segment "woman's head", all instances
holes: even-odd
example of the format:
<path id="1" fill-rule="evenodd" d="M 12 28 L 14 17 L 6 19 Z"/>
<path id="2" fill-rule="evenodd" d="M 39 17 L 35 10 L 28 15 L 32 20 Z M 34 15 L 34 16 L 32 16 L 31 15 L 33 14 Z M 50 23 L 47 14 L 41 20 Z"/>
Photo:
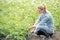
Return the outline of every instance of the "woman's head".
<path id="1" fill-rule="evenodd" d="M 44 4 L 40 4 L 39 6 L 38 4 L 38 9 L 39 13 L 44 13 L 46 10 L 46 5 Z"/>

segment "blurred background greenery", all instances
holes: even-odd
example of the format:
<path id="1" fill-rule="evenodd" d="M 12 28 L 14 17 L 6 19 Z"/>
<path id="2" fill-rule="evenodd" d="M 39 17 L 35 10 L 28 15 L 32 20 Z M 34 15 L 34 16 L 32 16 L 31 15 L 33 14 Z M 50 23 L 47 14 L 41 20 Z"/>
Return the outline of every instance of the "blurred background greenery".
<path id="1" fill-rule="evenodd" d="M 55 30 L 56 30 L 60 29 L 60 16 L 59 18 L 60 12 L 60 0 L 0 0 L 0 39 L 3 35 L 5 38 L 6 36 L 6 40 L 9 40 L 7 39 L 9 36 L 11 39 L 12 40 L 26 40 L 25 35 L 26 37 L 27 31 L 27 27 L 31 26 L 32 25 L 33 25 L 37 18 L 38 18 L 39 14 L 37 10 L 37 5 L 43 3 L 45 3 L 47 5 L 47 9 L 51 12 L 54 18 L 55 26 Z"/>

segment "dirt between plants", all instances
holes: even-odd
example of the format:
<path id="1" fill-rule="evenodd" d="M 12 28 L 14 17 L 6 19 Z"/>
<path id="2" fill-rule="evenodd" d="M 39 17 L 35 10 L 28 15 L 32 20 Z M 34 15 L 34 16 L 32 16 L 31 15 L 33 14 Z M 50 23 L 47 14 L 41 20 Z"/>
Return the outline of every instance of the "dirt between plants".
<path id="1" fill-rule="evenodd" d="M 48 39 L 51 40 L 60 40 L 60 30 L 56 31 L 55 32 L 52 37 L 53 38 Z M 33 35 L 31 38 L 27 38 L 27 40 L 40 40 L 42 39 L 38 36 Z"/>
<path id="2" fill-rule="evenodd" d="M 60 40 L 60 30 L 56 31 L 55 32 L 53 35 L 53 38 L 48 39 L 51 40 Z M 27 40 L 41 40 L 41 37 L 33 35 L 31 38 L 28 38 L 27 36 Z M 4 40 L 6 39 L 2 37 L 1 39 L 0 37 L 0 40 Z"/>

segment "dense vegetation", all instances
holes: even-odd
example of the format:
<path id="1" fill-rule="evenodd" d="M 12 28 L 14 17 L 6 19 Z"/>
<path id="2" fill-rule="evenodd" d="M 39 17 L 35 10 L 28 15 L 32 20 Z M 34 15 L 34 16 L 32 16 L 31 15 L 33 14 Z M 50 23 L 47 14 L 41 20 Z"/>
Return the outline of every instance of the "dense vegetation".
<path id="1" fill-rule="evenodd" d="M 4 36 L 5 37 L 6 37 L 6 40 L 9 40 L 7 38 L 10 37 L 11 39 L 12 40 L 26 40 L 25 37 L 27 33 L 27 27 L 31 26 L 32 25 L 33 25 L 37 18 L 38 18 L 39 14 L 37 10 L 37 4 L 41 4 L 42 2 L 45 3 L 46 3 L 47 7 L 47 8 L 52 14 L 54 18 L 55 26 L 55 30 L 58 30 L 60 27 L 60 16 L 59 18 L 60 12 L 60 4 L 59 3 L 60 1 L 58 0 L 53 1 L 55 0 L 0 0 L 0 38 Z"/>

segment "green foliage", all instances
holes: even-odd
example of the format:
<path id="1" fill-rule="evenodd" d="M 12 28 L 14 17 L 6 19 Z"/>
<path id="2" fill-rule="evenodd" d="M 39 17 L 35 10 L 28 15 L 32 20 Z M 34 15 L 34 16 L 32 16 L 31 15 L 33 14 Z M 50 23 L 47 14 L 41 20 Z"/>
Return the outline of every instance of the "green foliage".
<path id="1" fill-rule="evenodd" d="M 0 35 L 2 35 L 2 33 L 5 37 L 6 35 L 6 40 L 9 40 L 7 39 L 11 37 L 11 40 L 26 40 L 25 37 L 28 32 L 27 31 L 27 27 L 28 27 L 34 24 L 35 20 L 38 18 L 39 14 L 38 15 L 37 6 L 36 8 L 37 4 L 43 3 L 42 2 L 47 4 L 47 8 L 52 14 L 54 18 L 55 22 L 55 28 L 56 26 L 55 30 L 56 30 L 60 29 L 60 20 L 59 22 L 60 18 L 59 16 L 60 14 L 60 3 L 59 5 L 60 1 L 59 0 L 55 1 L 49 0 L 51 1 L 47 0 L 42 0 L 44 1 L 40 0 L 34 0 L 36 1 L 32 0 L 19 0 L 21 1 L 15 0 L 0 0 Z M 0 37 L 1 37 L 2 36 L 0 36 Z"/>

